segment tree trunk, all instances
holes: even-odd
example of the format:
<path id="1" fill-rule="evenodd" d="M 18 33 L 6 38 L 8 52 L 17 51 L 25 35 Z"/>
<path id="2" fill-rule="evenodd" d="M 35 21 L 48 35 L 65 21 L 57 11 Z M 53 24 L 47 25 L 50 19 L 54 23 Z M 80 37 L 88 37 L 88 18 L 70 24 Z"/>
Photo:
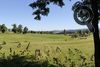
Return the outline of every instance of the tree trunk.
<path id="1" fill-rule="evenodd" d="M 94 15 L 94 19 L 93 19 L 92 23 L 95 29 L 95 32 L 93 32 L 94 41 L 94 45 L 95 51 L 94 50 L 95 54 L 94 52 L 95 58 L 95 67 L 100 67 L 100 47 L 99 34 L 98 21 L 98 7 L 97 6 L 98 0 L 91 0 L 92 7 Z"/>

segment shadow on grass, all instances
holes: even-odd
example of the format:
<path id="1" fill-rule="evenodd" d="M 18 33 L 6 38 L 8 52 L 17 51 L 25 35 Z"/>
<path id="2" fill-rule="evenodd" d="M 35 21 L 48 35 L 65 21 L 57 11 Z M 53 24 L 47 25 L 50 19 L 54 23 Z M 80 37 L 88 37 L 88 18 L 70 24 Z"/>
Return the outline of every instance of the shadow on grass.
<path id="1" fill-rule="evenodd" d="M 29 61 L 24 59 L 26 59 L 25 56 L 14 55 L 14 56 L 6 58 L 7 59 L 0 58 L 0 67 L 58 67 L 55 65 L 51 64 L 50 65 L 48 61 L 45 61 L 41 63 L 42 62 L 36 61 Z"/>
<path id="2" fill-rule="evenodd" d="M 95 67 L 94 62 L 94 55 L 90 56 L 89 58 L 84 55 L 80 50 L 76 49 L 77 48 L 71 49 L 69 47 L 67 55 L 66 56 L 62 56 L 64 57 L 63 61 L 57 54 L 57 57 L 53 56 L 52 57 L 51 59 L 50 57 L 48 56 L 52 54 L 47 55 L 49 54 L 47 53 L 45 54 L 47 54 L 44 60 L 41 54 L 41 50 L 40 49 L 36 49 L 35 51 L 35 55 L 29 55 L 29 53 L 26 55 L 24 55 L 24 53 L 29 51 L 28 50 L 29 45 L 27 45 L 27 47 L 26 52 L 24 49 L 21 54 L 16 54 L 15 51 L 12 51 L 11 47 L 10 50 L 11 55 L 10 53 L 9 56 L 6 57 L 5 54 L 6 53 L 1 53 L 0 60 L 0 67 Z M 61 52 L 61 49 L 58 47 L 57 46 L 56 53 L 59 53 L 60 57 L 61 56 L 59 52 Z"/>

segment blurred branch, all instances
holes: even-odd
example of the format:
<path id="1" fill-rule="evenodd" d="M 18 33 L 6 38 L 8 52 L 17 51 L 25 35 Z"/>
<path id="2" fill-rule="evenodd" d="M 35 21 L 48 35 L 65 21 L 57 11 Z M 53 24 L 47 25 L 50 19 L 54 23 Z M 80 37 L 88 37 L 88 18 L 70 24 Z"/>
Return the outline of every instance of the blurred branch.
<path id="1" fill-rule="evenodd" d="M 63 0 L 37 0 L 32 3 L 28 5 L 31 7 L 32 7 L 33 11 L 34 9 L 33 15 L 35 15 L 34 19 L 39 20 L 41 20 L 41 16 L 48 16 L 49 12 L 50 12 L 50 8 L 48 7 L 46 7 L 52 3 L 59 6 L 59 7 L 63 7 L 64 5 L 64 4 Z"/>

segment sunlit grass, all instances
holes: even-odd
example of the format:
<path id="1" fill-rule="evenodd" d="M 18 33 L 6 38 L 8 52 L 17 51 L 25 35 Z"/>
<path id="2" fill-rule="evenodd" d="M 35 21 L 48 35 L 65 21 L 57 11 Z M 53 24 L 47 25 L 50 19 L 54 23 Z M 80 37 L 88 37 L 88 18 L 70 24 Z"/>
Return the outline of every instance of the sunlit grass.
<path id="1" fill-rule="evenodd" d="M 2 52 L 9 52 L 9 50 L 10 46 L 13 50 L 17 50 L 16 51 L 25 49 L 28 43 L 30 42 L 30 48 L 28 48 L 32 51 L 31 52 L 35 50 L 35 49 L 39 49 L 44 50 L 46 46 L 49 47 L 50 50 L 52 50 L 56 48 L 56 47 L 60 47 L 65 54 L 67 52 L 65 51 L 69 48 L 77 48 L 81 50 L 86 54 L 89 55 L 93 54 L 94 51 L 93 46 L 93 40 L 92 35 L 88 37 L 86 38 L 88 39 L 84 39 L 76 38 L 74 39 L 67 35 L 50 34 L 24 34 L 26 35 L 20 34 L 16 34 L 11 33 L 7 34 L 0 34 L 0 43 L 2 43 L 4 41 L 8 44 L 4 45 L 3 44 L 3 49 L 0 50 Z M 17 48 L 18 43 L 21 43 L 21 48 Z"/>

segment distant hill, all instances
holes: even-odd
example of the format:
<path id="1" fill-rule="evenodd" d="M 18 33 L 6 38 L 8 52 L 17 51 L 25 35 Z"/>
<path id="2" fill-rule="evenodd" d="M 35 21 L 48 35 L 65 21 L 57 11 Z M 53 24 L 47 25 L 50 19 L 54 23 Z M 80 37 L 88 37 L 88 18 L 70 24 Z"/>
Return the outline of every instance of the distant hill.
<path id="1" fill-rule="evenodd" d="M 87 29 L 77 29 L 75 30 L 58 30 L 46 31 L 31 31 L 29 32 L 36 33 L 45 33 L 58 34 L 64 34 L 64 33 L 68 34 L 72 34 L 77 32 L 81 30 L 82 31 L 90 31 Z"/>

